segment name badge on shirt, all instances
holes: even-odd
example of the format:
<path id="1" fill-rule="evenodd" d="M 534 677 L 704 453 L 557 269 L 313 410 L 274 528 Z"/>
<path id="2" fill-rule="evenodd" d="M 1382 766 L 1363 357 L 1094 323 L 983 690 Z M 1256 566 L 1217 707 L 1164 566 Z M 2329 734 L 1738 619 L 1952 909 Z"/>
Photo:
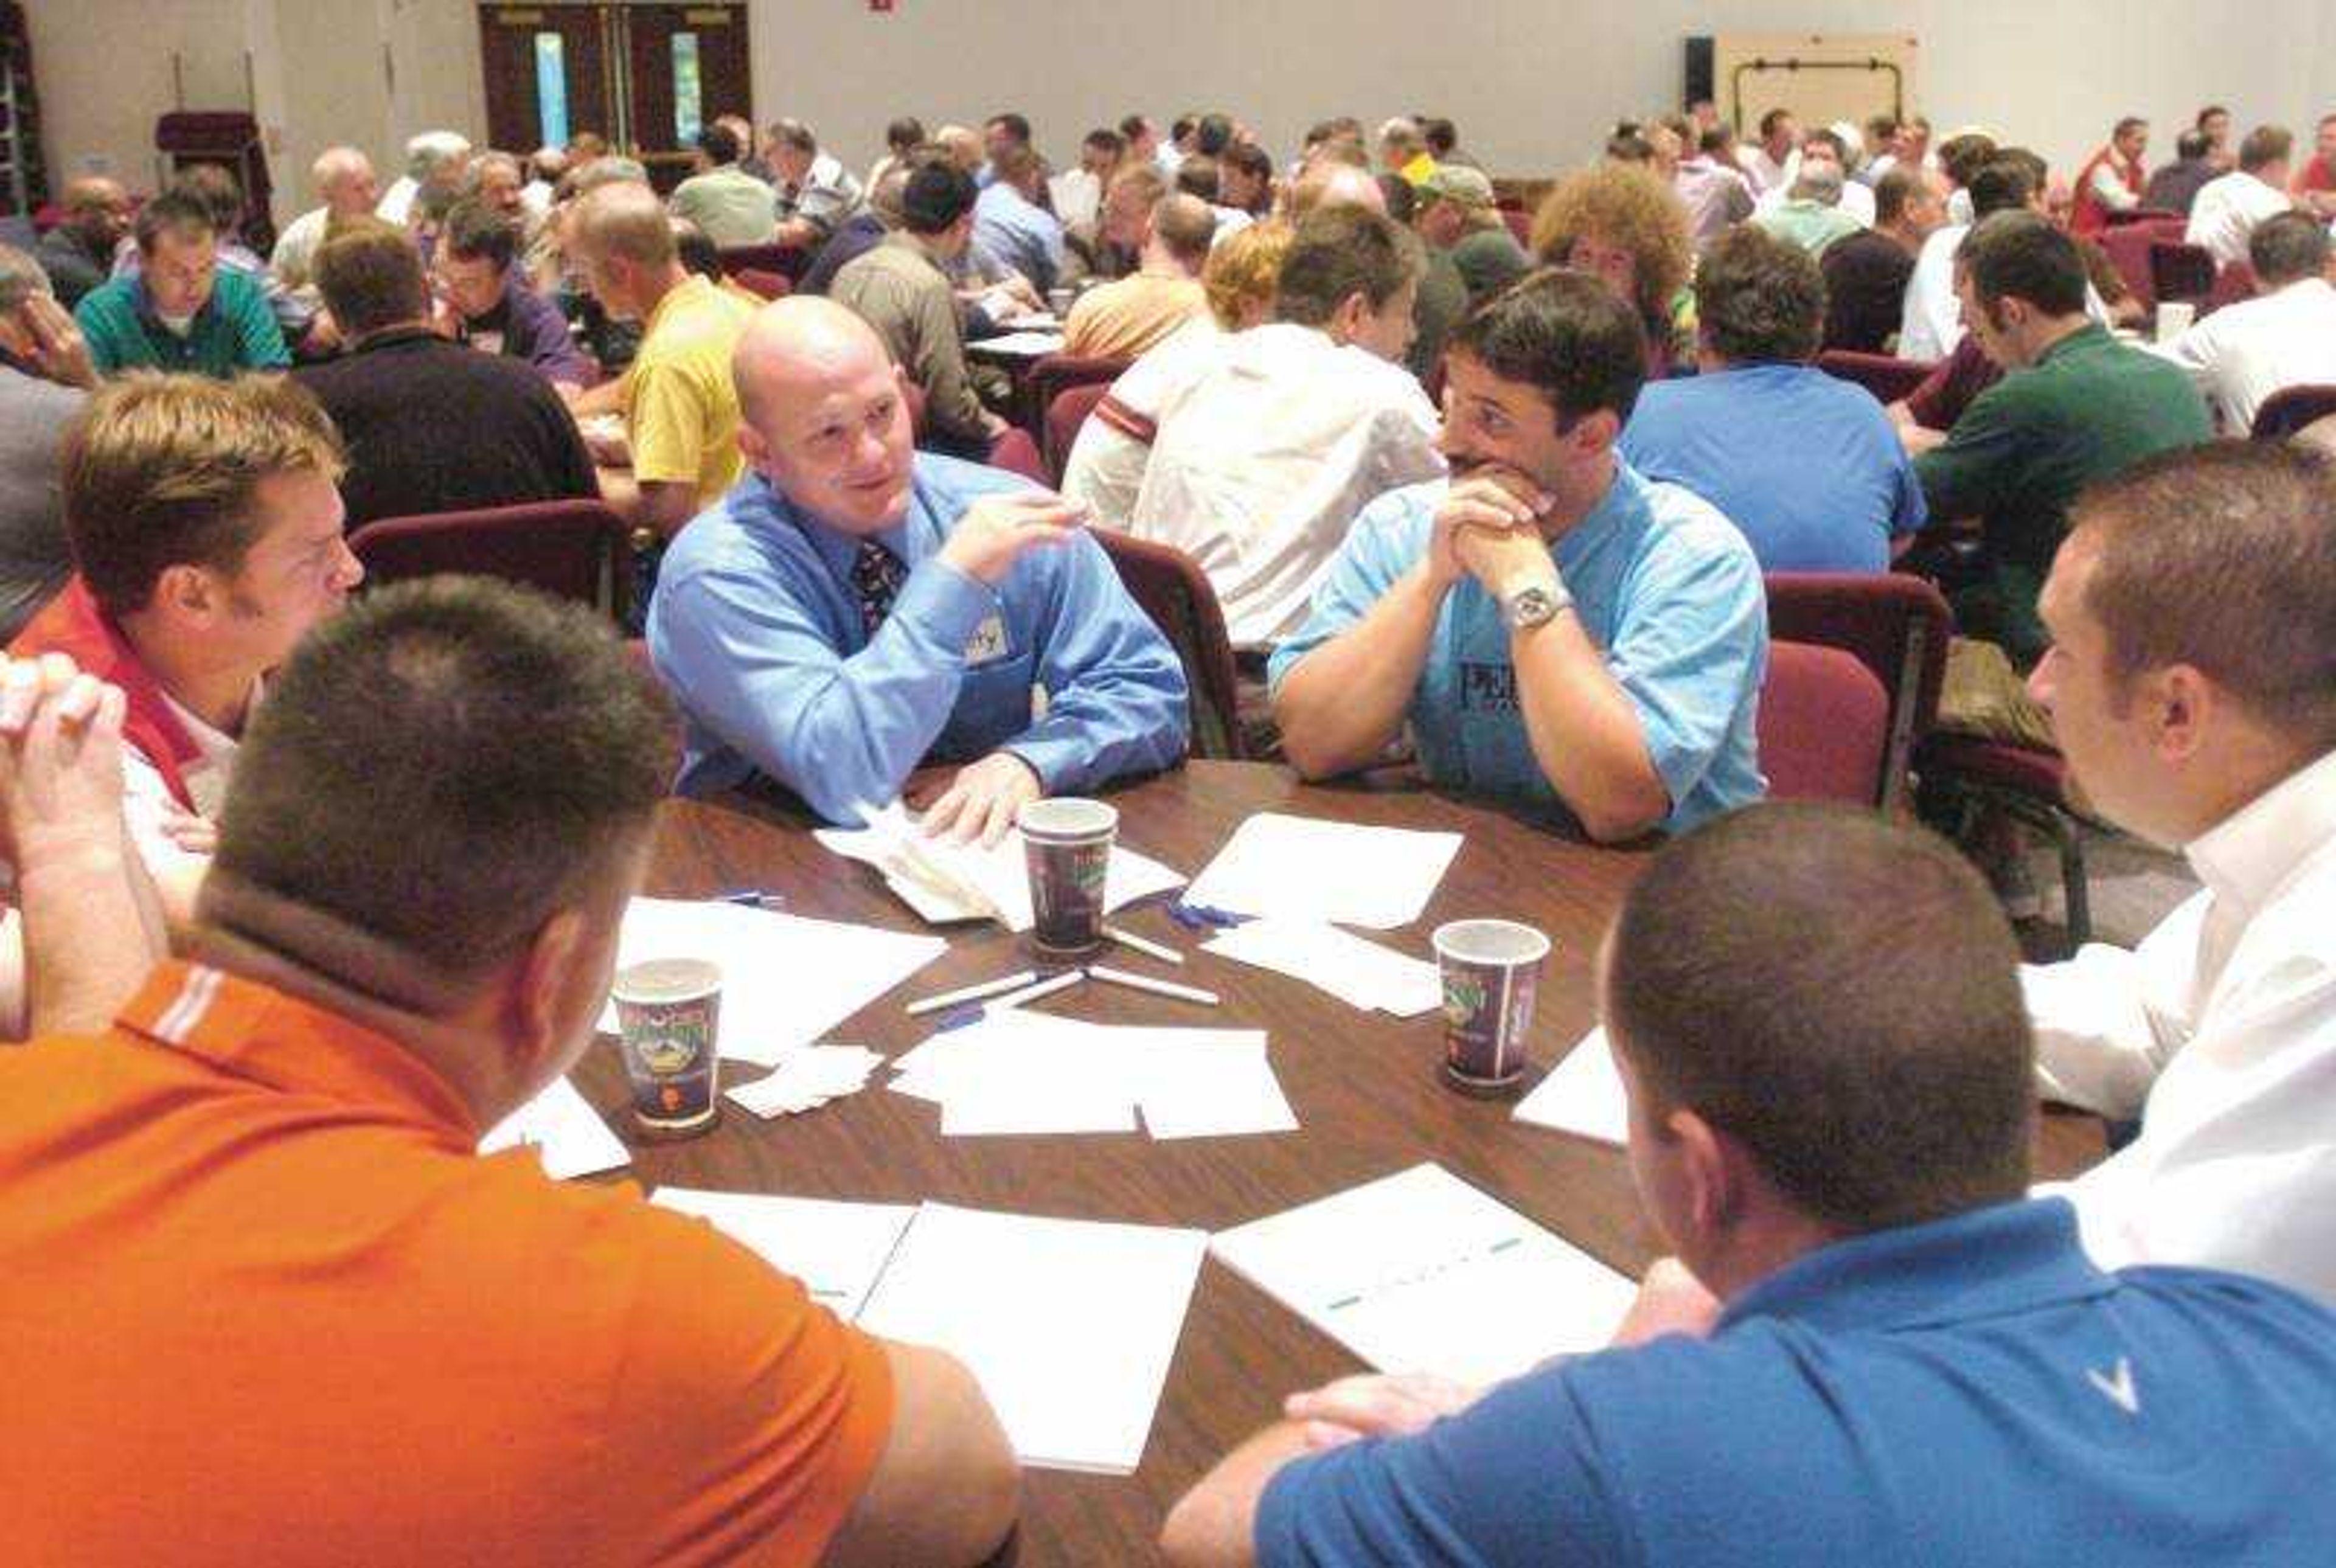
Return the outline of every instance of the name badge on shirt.
<path id="1" fill-rule="evenodd" d="M 977 627 L 966 646 L 965 659 L 968 667 L 977 667 L 998 661 L 1007 657 L 1009 646 L 1001 614 L 992 614 Z"/>

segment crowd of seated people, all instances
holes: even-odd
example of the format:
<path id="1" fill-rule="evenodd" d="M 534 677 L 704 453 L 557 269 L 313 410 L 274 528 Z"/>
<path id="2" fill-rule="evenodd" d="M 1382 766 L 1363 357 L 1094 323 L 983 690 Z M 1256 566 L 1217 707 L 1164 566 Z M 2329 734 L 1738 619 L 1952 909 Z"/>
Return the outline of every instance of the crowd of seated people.
<path id="1" fill-rule="evenodd" d="M 340 1558 L 523 1556 L 554 1528 L 623 1558 L 764 1553 L 782 1562 L 981 1562 L 1011 1528 L 1016 1475 L 994 1414 L 955 1361 L 849 1329 L 777 1273 L 612 1188 L 578 1196 L 473 1151 L 479 1131 L 567 1069 L 591 1032 L 658 797 L 769 794 L 839 824 L 900 798 L 933 833 L 998 842 L 1026 803 L 1176 766 L 1202 694 L 1097 535 L 1173 547 L 1214 590 L 1262 753 L 1309 781 L 1405 762 L 1429 784 L 1601 843 L 1660 848 L 1598 963 L 1647 1213 L 1669 1247 L 1616 1348 L 1485 1390 L 1373 1378 L 1303 1394 L 1168 1516 L 1174 1562 L 1712 1560 L 1757 1517 L 1815 1556 L 1954 1534 L 1975 1489 L 2001 1503 L 1937 1560 L 1984 1562 L 2061 1532 L 2114 1528 L 2129 1561 L 2307 1561 L 2326 1544 L 2336 1345 L 2330 1070 L 2336 1032 L 2336 457 L 2244 436 L 2280 391 L 2336 382 L 2336 115 L 2312 139 L 2206 110 L 2154 169 L 2148 121 L 2122 117 L 2066 178 L 1998 130 L 1760 115 L 1743 144 L 1708 105 L 1621 122 L 1602 147 L 1493 176 L 1438 114 L 1322 121 L 1290 162 L 1229 112 L 1100 125 L 1059 171 L 1020 112 L 934 129 L 903 116 L 863 176 L 800 120 L 708 119 L 673 190 L 595 135 L 523 155 L 424 132 L 385 191 L 357 146 L 316 159 L 315 201 L 259 256 L 232 177 L 200 165 L 141 199 L 110 179 L 74 180 L 37 246 L 0 248 L 0 1327 L 26 1354 L 11 1398 L 92 1452 L 139 1456 L 149 1503 L 125 1511 L 79 1466 L 28 1526 L 34 1556 L 265 1558 L 264 1521 L 294 1504 Z M 1980 812 L 1961 849 L 1866 814 L 1769 806 L 1757 721 L 1772 653 L 1764 572 L 1929 575 L 1954 616 L 1939 725 L 2054 757 L 2093 818 L 2185 856 L 2202 888 L 2141 944 L 2020 969 L 2001 905 L 2020 909 L 2019 824 Z M 605 503 L 637 551 L 638 659 L 622 657 L 612 619 L 472 579 L 368 589 L 349 535 L 374 520 L 565 499 Z M 1029 407 L 984 340 L 1037 319 L 1107 375 L 1051 490 L 989 462 Z M 232 1487 L 136 1435 L 153 1373 L 59 1321 L 60 1302 L 161 1353 L 195 1429 L 255 1407 L 305 1415 L 238 1439 Z M 2156 341 L 2110 249 L 2135 222 L 2203 250 L 2231 299 Z M 2120 1123 L 2131 1138 L 2061 1196 L 2028 1194 L 2028 1122 L 2039 1095 Z M 656 1448 L 552 1521 L 569 1441 L 541 1407 L 548 1379 Z M 208 1365 L 171 1324 L 242 1292 L 256 1327 Z M 532 1330 L 510 1306 L 562 1257 L 589 1312 Z M 1689 1439 L 1716 1409 L 1791 1437 L 1723 1463 Z M 1886 405 L 1822 351 L 1890 357 L 1913 392 Z M 337 1419 L 432 1457 L 387 1481 Z M 93 1184 L 169 1222 L 114 1227 L 70 1196 Z M 774 301 L 728 276 L 743 248 L 793 279 Z M 466 1407 L 499 1446 L 425 1440 Z M 250 1192 L 289 1188 L 343 1204 L 251 1210 Z M 370 1502 L 433 1500 L 404 1536 Z M 2144 1499 L 2119 1467 L 2192 1476 Z M 34 1464 L 34 1433 L 0 1420 L 0 1448 Z M 461 1341 L 466 1384 L 416 1349 Z"/>

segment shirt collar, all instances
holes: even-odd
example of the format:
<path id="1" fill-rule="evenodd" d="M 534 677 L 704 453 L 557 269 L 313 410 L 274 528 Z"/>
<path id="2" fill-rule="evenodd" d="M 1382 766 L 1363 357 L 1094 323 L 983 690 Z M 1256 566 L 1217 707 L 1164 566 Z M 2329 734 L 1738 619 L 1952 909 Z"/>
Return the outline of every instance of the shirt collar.
<path id="1" fill-rule="evenodd" d="M 2088 319 L 2082 327 L 2055 341 L 2036 360 L 2030 368 L 2039 368 L 2063 355 L 2115 342 L 2106 328 Z"/>
<path id="2" fill-rule="evenodd" d="M 2186 859 L 2217 900 L 2250 912 L 2261 907 L 2315 849 L 2336 836 L 2336 752 L 2331 752 L 2302 767 L 2184 847 Z"/>
<path id="3" fill-rule="evenodd" d="M 1786 1320 L 1822 1330 L 1903 1329 L 2005 1315 L 2052 1303 L 2096 1298 L 2117 1288 L 2117 1281 L 2089 1261 L 2079 1242 L 2074 1208 L 2064 1199 L 2054 1198 L 1999 1203 L 1942 1220 L 1856 1236 L 1806 1254 L 1755 1284 L 1729 1304 L 1720 1319 L 1720 1333 L 1754 1317 Z"/>
<path id="4" fill-rule="evenodd" d="M 871 537 L 889 549 L 904 565 L 913 565 L 910 556 L 909 521 L 916 504 L 913 457 L 910 509 L 900 521 L 872 535 L 849 533 L 830 525 L 792 501 L 760 472 L 751 473 L 746 482 L 758 510 L 766 511 L 777 525 L 794 528 L 806 539 L 833 578 L 848 584 L 861 546 Z"/>
<path id="5" fill-rule="evenodd" d="M 417 1124 L 473 1147 L 481 1132 L 470 1110 L 443 1079 L 394 1038 L 307 1000 L 207 964 L 173 959 L 160 966 L 120 1016 L 119 1026 L 159 1047 L 180 1050 L 232 1075 L 278 1090 L 313 1096 Z"/>
<path id="6" fill-rule="evenodd" d="M 643 325 L 643 338 L 654 333 L 670 310 L 681 307 L 688 301 L 712 292 L 713 285 L 701 276 L 693 273 L 686 276 L 684 281 L 668 289 L 653 308 Z"/>

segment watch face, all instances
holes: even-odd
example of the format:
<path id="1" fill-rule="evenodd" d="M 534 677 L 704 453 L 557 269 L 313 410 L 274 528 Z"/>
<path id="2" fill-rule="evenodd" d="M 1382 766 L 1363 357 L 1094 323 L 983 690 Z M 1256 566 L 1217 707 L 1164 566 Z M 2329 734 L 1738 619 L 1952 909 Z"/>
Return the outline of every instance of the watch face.
<path id="1" fill-rule="evenodd" d="M 1512 597 L 1504 606 L 1505 620 L 1513 629 L 1542 625 L 1553 617 L 1556 608 L 1554 600 L 1546 589 L 1536 587 L 1523 589 Z"/>

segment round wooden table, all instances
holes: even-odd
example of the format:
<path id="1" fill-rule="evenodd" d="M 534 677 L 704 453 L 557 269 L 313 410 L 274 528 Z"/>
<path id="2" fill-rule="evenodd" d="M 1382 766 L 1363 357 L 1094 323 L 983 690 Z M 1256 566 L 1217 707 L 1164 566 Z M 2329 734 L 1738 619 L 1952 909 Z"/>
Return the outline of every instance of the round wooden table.
<path id="1" fill-rule="evenodd" d="M 1439 1085 L 1440 1026 L 1435 1014 L 1406 1021 L 1357 1010 L 1304 982 L 1196 951 L 1197 940 L 1151 904 L 1121 911 L 1114 922 L 1188 952 L 1179 969 L 1124 950 L 1109 961 L 1217 990 L 1224 1004 L 1212 1008 L 1089 983 L 1037 1007 L 1096 1022 L 1267 1029 L 1270 1059 L 1303 1130 L 1291 1134 L 1156 1143 L 1139 1135 L 942 1139 L 935 1105 L 884 1090 L 881 1071 L 866 1090 L 805 1115 L 763 1123 L 729 1104 L 711 1134 L 676 1144 L 635 1137 L 614 1047 L 602 1041 L 576 1070 L 579 1088 L 632 1147 L 640 1183 L 875 1202 L 935 1201 L 1052 1216 L 1225 1229 L 1426 1161 L 1435 1161 L 1634 1277 L 1655 1252 L 1620 1150 L 1512 1121 L 1509 1103 L 1465 1099 Z M 1600 936 L 1645 855 L 1585 846 L 1495 809 L 1421 791 L 1307 786 L 1279 766 L 1197 762 L 1114 793 L 1125 843 L 1194 875 L 1250 814 L 1269 809 L 1347 822 L 1465 832 L 1465 841 L 1419 921 L 1381 939 L 1422 959 L 1437 921 L 1483 914 L 1528 921 L 1553 939 L 1530 1041 L 1539 1068 L 1558 1059 L 1595 1022 L 1591 967 Z M 1358 1370 L 1354 1357 L 1220 1265 L 1204 1266 L 1141 1467 L 1131 1478 L 1026 1471 L 1020 1561 L 1028 1564 L 1153 1562 L 1163 1513 L 1218 1457 L 1278 1413 L 1283 1394 Z M 869 868 L 831 854 L 808 837 L 809 820 L 760 802 L 669 803 L 659 820 L 647 892 L 689 898 L 746 886 L 784 893 L 791 912 L 910 930 L 926 929 Z M 1030 966 L 1023 940 L 989 923 L 949 928 L 951 951 L 832 1035 L 895 1055 L 930 1033 L 903 1010 L 908 1000 Z M 2098 1157 L 2098 1130 L 2087 1117 L 2045 1117 L 2039 1167 L 2059 1174 Z"/>

